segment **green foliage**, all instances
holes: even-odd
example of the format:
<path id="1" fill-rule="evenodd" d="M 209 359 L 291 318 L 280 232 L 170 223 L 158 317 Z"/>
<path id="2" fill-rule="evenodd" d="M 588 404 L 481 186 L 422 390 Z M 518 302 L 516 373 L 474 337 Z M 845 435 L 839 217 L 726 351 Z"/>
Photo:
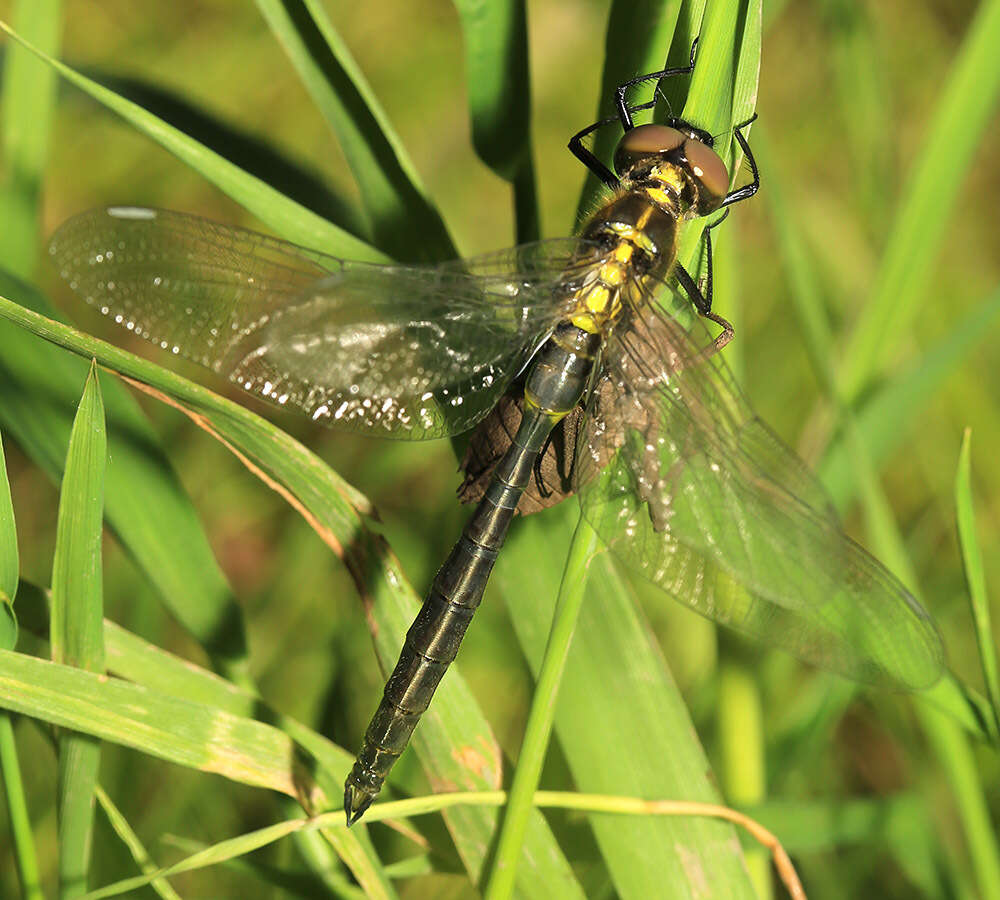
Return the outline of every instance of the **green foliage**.
<path id="1" fill-rule="evenodd" d="M 409 4 L 371 4 L 348 17 L 311 0 L 259 0 L 257 10 L 201 7 L 156 5 L 110 30 L 107 15 L 46 2 L 18 3 L 4 66 L 0 270 L 0 411 L 13 504 L 0 474 L 0 602 L 17 596 L 19 626 L 0 647 L 1 761 L 12 839 L 0 834 L 2 896 L 74 893 L 82 878 L 102 896 L 369 896 L 471 894 L 490 885 L 496 896 L 753 896 L 732 826 L 711 819 L 636 815 L 622 797 L 742 802 L 788 846 L 812 897 L 1000 895 L 995 820 L 997 671 L 985 587 L 999 577 L 1000 470 L 963 455 L 956 492 L 962 557 L 948 500 L 962 426 L 974 423 L 979 461 L 1000 453 L 995 356 L 998 301 L 989 121 L 996 106 L 998 1 L 986 0 L 971 21 L 928 4 L 864 9 L 843 0 L 773 9 L 762 67 L 759 5 L 726 1 L 611 3 L 602 56 L 599 17 L 592 5 L 497 3 L 456 2 L 466 69 L 454 15 L 417 17 Z M 467 253 L 543 234 L 562 235 L 601 192 L 570 158 L 564 142 L 607 108 L 613 86 L 643 71 L 684 64 L 699 34 L 696 74 L 665 85 L 669 106 L 715 134 L 728 155 L 732 126 L 760 109 L 751 140 L 762 164 L 763 191 L 714 234 L 740 285 L 717 284 L 717 303 L 744 298 L 740 350 L 753 403 L 818 466 L 840 510 L 864 515 L 867 543 L 921 593 L 943 629 L 956 671 L 922 699 L 866 693 L 786 659 L 735 644 L 599 557 L 576 559 L 591 570 L 555 702 L 542 663 L 578 508 L 570 502 L 515 527 L 456 669 L 449 673 L 389 784 L 387 802 L 372 808 L 371 822 L 416 806 L 432 815 L 345 831 L 338 796 L 361 733 L 423 589 L 459 528 L 448 447 L 391 446 L 316 430 L 269 410 L 277 425 L 170 370 L 86 334 L 123 338 L 53 287 L 77 329 L 63 324 L 41 288 L 55 279 L 36 263 L 46 230 L 85 206 L 148 201 L 236 222 L 244 210 L 285 238 L 352 258 L 438 259 L 453 253 L 449 227 Z M 541 787 L 573 789 L 601 815 L 519 806 L 505 825 L 495 803 L 450 804 L 436 791 L 492 791 L 541 772 Z M 359 200 L 353 213 L 326 219 L 308 191 L 282 193 L 248 163 L 264 145 L 285 170 Z M 535 681 L 556 739 L 521 742 Z M 50 829 L 60 809 L 60 859 L 30 829 Z M 617 136 L 613 127 L 596 134 L 595 151 L 606 160 Z M 111 534 L 99 562 L 101 500 Z M 144 387 L 145 416 L 133 392 L 108 371 Z M 694 226 L 683 239 L 689 259 L 699 247 Z M 518 862 L 516 884 L 492 877 Z M 54 125 L 55 72 L 64 84 Z M 92 794 L 100 804 L 90 852 Z M 471 136 L 457 110 L 468 99 Z M 763 717 L 748 729 L 747 703 Z"/>

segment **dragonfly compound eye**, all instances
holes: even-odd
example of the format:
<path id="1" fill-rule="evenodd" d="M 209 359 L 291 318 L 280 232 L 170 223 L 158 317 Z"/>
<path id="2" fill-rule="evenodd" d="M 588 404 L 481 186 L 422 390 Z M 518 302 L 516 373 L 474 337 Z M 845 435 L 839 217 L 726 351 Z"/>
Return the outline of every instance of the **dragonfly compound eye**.
<path id="1" fill-rule="evenodd" d="M 623 175 L 639 162 L 665 153 L 675 149 L 682 145 L 686 139 L 685 135 L 677 129 L 667 126 L 655 124 L 647 124 L 633 128 L 624 134 L 617 147 L 614 157 L 615 170 L 619 175 Z"/>
<path id="2" fill-rule="evenodd" d="M 687 162 L 688 170 L 698 187 L 697 211 L 701 216 L 716 210 L 727 194 L 729 183 L 729 174 L 724 163 L 717 153 L 704 143 L 693 138 L 685 140 L 684 152 Z"/>

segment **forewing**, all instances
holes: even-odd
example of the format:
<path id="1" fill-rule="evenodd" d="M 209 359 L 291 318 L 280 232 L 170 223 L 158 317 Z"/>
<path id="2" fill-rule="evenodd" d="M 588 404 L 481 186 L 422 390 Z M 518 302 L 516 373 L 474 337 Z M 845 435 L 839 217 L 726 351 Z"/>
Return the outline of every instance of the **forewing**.
<path id="1" fill-rule="evenodd" d="M 49 248 L 61 275 L 90 303 L 142 337 L 231 378 L 249 392 L 328 423 L 385 436 L 415 439 L 436 437 L 467 430 L 486 413 L 560 315 L 565 302 L 558 286 L 592 249 L 577 240 L 542 242 L 475 259 L 436 266 L 376 265 L 342 260 L 257 233 L 174 212 L 132 207 L 116 207 L 84 213 L 60 227 Z"/>
<path id="2" fill-rule="evenodd" d="M 929 686 L 940 675 L 942 646 L 929 616 L 893 575 L 841 530 L 822 489 L 797 457 L 755 416 L 711 342 L 693 339 L 705 329 L 686 330 L 665 313 L 648 306 L 629 326 L 608 337 L 604 372 L 592 396 L 586 435 L 577 464 L 584 513 L 616 554 L 635 571 L 702 614 L 810 662 L 862 681 L 914 688 Z"/>

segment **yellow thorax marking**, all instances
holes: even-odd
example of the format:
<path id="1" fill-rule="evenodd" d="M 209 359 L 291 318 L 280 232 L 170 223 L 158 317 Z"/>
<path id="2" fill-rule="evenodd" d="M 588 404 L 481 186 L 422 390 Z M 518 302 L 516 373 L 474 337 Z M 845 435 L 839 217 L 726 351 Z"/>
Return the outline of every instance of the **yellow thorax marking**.
<path id="1" fill-rule="evenodd" d="M 596 279 L 578 295 L 576 311 L 570 318 L 570 322 L 580 328 L 591 333 L 599 332 L 606 321 L 617 316 L 621 309 L 620 288 L 626 282 L 636 249 L 655 256 L 657 252 L 656 246 L 644 230 L 655 210 L 651 204 L 638 217 L 635 225 L 619 222 L 608 222 L 605 227 L 620 238 L 608 258 L 600 264 Z"/>
<path id="2" fill-rule="evenodd" d="M 646 186 L 642 190 L 651 201 L 661 206 L 673 207 L 676 203 L 676 199 L 681 193 L 683 189 L 683 176 L 679 167 L 670 164 L 656 166 L 651 169 L 648 178 L 657 186 Z"/>

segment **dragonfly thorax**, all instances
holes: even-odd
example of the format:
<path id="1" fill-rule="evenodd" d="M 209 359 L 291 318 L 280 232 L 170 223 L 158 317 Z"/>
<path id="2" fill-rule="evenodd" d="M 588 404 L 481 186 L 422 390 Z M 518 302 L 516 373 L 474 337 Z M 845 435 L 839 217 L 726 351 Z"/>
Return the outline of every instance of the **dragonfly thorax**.
<path id="1" fill-rule="evenodd" d="M 582 237 L 606 247 L 576 293 L 577 308 L 570 317 L 573 324 L 589 332 L 603 331 L 621 315 L 623 291 L 645 278 L 664 278 L 672 267 L 676 253 L 678 217 L 674 209 L 651 199 L 644 191 L 625 190 L 615 195 L 593 215 L 582 231 Z"/>

